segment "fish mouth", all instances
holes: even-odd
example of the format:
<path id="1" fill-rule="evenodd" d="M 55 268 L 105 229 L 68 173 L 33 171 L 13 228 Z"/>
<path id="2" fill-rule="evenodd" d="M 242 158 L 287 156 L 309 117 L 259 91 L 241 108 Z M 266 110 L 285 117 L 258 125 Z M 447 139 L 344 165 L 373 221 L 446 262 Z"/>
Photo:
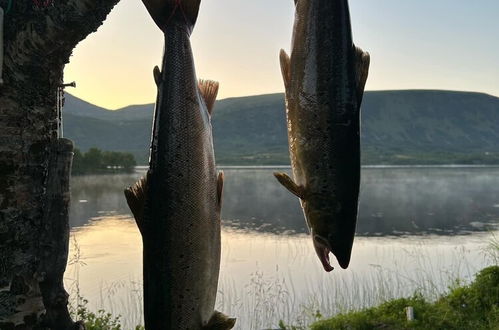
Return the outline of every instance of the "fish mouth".
<path id="1" fill-rule="evenodd" d="M 335 268 L 331 266 L 330 262 L 329 253 L 332 253 L 330 246 L 328 241 L 321 236 L 319 235 L 314 235 L 313 238 L 313 242 L 316 253 L 326 272 L 330 272 Z"/>

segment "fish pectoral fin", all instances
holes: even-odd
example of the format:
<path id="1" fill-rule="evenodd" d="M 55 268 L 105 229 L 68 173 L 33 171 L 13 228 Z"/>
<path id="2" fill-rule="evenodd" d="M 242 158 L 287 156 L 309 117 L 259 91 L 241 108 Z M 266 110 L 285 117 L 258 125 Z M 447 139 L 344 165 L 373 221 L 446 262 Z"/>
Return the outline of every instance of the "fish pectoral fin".
<path id="1" fill-rule="evenodd" d="M 286 50 L 281 49 L 280 52 L 280 62 L 281 72 L 283 77 L 284 83 L 286 89 L 290 86 L 291 78 L 290 63 L 290 59 L 289 55 L 284 51 Z"/>
<path id="2" fill-rule="evenodd" d="M 198 83 L 199 88 L 204 100 L 207 107 L 207 109 L 210 115 L 212 115 L 213 110 L 214 106 L 217 96 L 219 88 L 219 83 L 215 81 L 209 80 L 204 80 L 200 79 Z"/>
<path id="3" fill-rule="evenodd" d="M 225 172 L 221 171 L 218 173 L 217 184 L 217 197 L 218 209 L 219 213 L 221 211 L 222 203 L 223 192 L 224 178 L 224 173 Z"/>
<path id="4" fill-rule="evenodd" d="M 133 185 L 125 189 L 124 192 L 126 199 L 128 205 L 133 214 L 139 228 L 142 233 L 142 228 L 144 212 L 144 208 L 146 197 L 148 181 L 148 175 L 140 179 Z"/>
<path id="5" fill-rule="evenodd" d="M 292 193 L 301 199 L 305 199 L 305 191 L 304 187 L 296 184 L 287 174 L 280 172 L 275 172 L 274 175 L 280 183 Z"/>
<path id="6" fill-rule="evenodd" d="M 220 312 L 216 311 L 214 311 L 209 321 L 206 325 L 202 327 L 202 330 L 229 330 L 231 329 L 235 326 L 236 320 L 235 318 L 230 318 L 224 314 Z"/>
<path id="7" fill-rule="evenodd" d="M 370 57 L 369 53 L 364 51 L 358 47 L 355 47 L 356 61 L 356 71 L 357 93 L 357 97 L 358 107 L 360 108 L 362 102 L 364 91 L 365 85 L 367 80 L 370 63 Z"/>
<path id="8" fill-rule="evenodd" d="M 161 82 L 162 82 L 161 72 L 158 66 L 155 66 L 153 70 L 153 76 L 157 87 L 159 87 Z"/>

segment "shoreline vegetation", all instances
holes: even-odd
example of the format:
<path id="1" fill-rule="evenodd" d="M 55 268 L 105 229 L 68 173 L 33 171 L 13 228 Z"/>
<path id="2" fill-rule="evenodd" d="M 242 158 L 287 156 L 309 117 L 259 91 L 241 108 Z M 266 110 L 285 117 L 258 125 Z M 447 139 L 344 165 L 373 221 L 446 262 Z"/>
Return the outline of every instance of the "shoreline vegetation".
<path id="1" fill-rule="evenodd" d="M 427 153 L 415 152 L 383 153 L 367 149 L 362 152 L 362 165 L 499 165 L 499 153 L 493 152 L 471 153 L 430 152 Z"/>
<path id="2" fill-rule="evenodd" d="M 385 329 L 389 330 L 420 329 L 473 329 L 478 330 L 497 329 L 499 325 L 499 266 L 490 266 L 480 271 L 473 282 L 468 285 L 463 285 L 458 281 L 449 288 L 449 292 L 433 302 L 417 293 L 412 297 L 392 300 L 372 308 L 338 315 L 332 318 L 318 321 L 310 326 L 310 330 L 349 329 Z M 406 309 L 412 306 L 414 319 L 408 320 Z M 295 330 L 297 327 L 287 327 L 281 323 L 281 329 Z"/>
<path id="3" fill-rule="evenodd" d="M 379 151 L 368 148 L 361 150 L 361 164 L 364 166 L 415 166 L 438 165 L 476 165 L 495 166 L 499 165 L 499 152 L 465 153 L 453 152 L 426 152 L 428 153 L 403 151 L 397 152 L 391 152 Z M 235 155 L 216 151 L 216 158 L 218 166 L 277 166 L 289 166 L 290 162 L 288 153 L 260 153 Z M 147 165 L 146 157 L 141 155 L 137 158 L 139 167 Z"/>
<path id="4" fill-rule="evenodd" d="M 469 153 L 433 152 L 426 153 L 402 151 L 393 153 L 389 152 L 379 151 L 368 148 L 361 150 L 361 164 L 364 166 L 396 166 L 441 165 L 499 165 L 499 153 L 495 152 Z M 217 163 L 223 166 L 271 166 L 277 164 L 290 164 L 289 158 L 288 154 L 265 154 L 243 155 L 234 156 L 221 153 L 217 155 Z"/>
<path id="5" fill-rule="evenodd" d="M 374 307 L 340 314 L 328 319 L 323 316 L 319 310 L 314 312 L 314 317 L 317 321 L 308 326 L 299 326 L 287 325 L 281 320 L 278 326 L 280 330 L 348 330 L 385 329 L 389 330 L 430 329 L 471 329 L 480 330 L 497 329 L 499 325 L 499 265 L 487 267 L 478 272 L 473 282 L 468 284 L 456 279 L 447 292 L 433 302 L 417 291 L 412 297 L 393 299 Z M 78 296 L 78 303 L 76 308 L 72 309 L 73 316 L 83 321 L 87 330 L 119 330 L 124 329 L 121 315 L 115 316 L 101 308 L 96 312 L 90 311 L 87 306 L 88 300 Z M 407 307 L 412 307 L 414 319 L 408 320 L 407 313 Z M 143 325 L 136 325 L 134 330 L 143 330 Z"/>
<path id="6" fill-rule="evenodd" d="M 285 330 L 327 330 L 332 329 L 359 330 L 382 329 L 392 330 L 427 329 L 443 329 L 456 330 L 473 329 L 478 330 L 499 329 L 499 241 L 494 234 L 482 252 L 488 265 L 467 275 L 457 269 L 442 283 L 447 289 L 439 287 L 430 273 L 413 279 L 416 288 L 413 293 L 397 294 L 397 276 L 405 277 L 402 273 L 391 277 L 384 273 L 375 274 L 369 287 L 347 289 L 353 297 L 378 296 L 382 290 L 383 295 L 368 303 L 361 303 L 362 307 L 357 308 L 343 304 L 340 296 L 329 297 L 329 304 L 342 304 L 342 308 L 329 308 L 323 305 L 311 304 L 300 305 L 302 310 L 289 316 L 292 293 L 281 292 L 276 294 L 274 289 L 287 291 L 277 278 L 268 283 L 257 274 L 257 278 L 252 278 L 249 295 L 255 295 L 257 306 L 250 307 L 253 318 L 263 319 L 251 325 L 252 329 L 266 329 L 270 326 L 264 319 L 267 308 L 276 313 L 281 321 L 269 328 Z M 79 268 L 84 265 L 76 238 L 73 236 L 73 253 L 69 263 L 74 279 L 71 288 L 70 310 L 73 316 L 83 322 L 88 330 L 117 330 L 128 329 L 143 330 L 141 284 L 137 282 L 111 284 L 107 290 L 102 288 L 101 296 L 105 296 L 112 305 L 103 306 L 96 311 L 90 309 L 88 300 L 81 296 L 79 285 Z M 128 297 L 116 303 L 117 285 L 128 291 Z M 423 273 L 433 271 L 423 267 L 425 256 L 417 256 L 415 261 L 421 265 Z M 408 321 L 407 310 L 408 306 L 413 308 L 413 319 Z M 115 312 L 119 305 L 127 310 L 123 316 Z M 285 304 L 284 309 L 274 308 L 276 303 Z M 349 288 L 344 284 L 338 283 L 338 287 Z M 459 265 L 459 269 L 464 270 L 466 265 Z M 222 307 L 217 301 L 217 308 Z"/>
<path id="7" fill-rule="evenodd" d="M 91 148 L 86 152 L 82 152 L 78 149 L 74 150 L 72 169 L 72 175 L 97 174 L 122 173 L 133 173 L 137 164 L 133 154 L 125 152 L 103 151 L 97 148 Z"/>

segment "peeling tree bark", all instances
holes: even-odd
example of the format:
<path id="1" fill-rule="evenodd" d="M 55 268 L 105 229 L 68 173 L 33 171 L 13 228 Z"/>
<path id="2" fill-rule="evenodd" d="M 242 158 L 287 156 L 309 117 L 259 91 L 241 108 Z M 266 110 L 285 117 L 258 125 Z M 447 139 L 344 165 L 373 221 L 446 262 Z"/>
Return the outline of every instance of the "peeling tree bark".
<path id="1" fill-rule="evenodd" d="M 4 18 L 4 57 L 3 76 L 4 84 L 0 86 L 0 329 L 77 329 L 80 325 L 72 321 L 67 310 L 67 294 L 63 287 L 62 280 L 67 260 L 69 231 L 67 213 L 69 201 L 69 172 L 72 155 L 72 142 L 57 137 L 57 122 L 56 99 L 57 87 L 62 83 L 64 66 L 76 44 L 99 27 L 118 0 L 57 0 L 53 6 L 43 9 L 35 9 L 31 0 L 17 0 Z M 0 0 L 0 7 L 6 8 L 8 0 Z"/>

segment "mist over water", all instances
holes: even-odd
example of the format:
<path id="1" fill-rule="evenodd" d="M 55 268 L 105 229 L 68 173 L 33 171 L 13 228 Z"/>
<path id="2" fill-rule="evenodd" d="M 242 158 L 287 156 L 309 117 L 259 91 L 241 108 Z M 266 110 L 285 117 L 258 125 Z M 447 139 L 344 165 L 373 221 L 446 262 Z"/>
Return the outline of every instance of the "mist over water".
<path id="1" fill-rule="evenodd" d="M 363 236 L 379 236 L 409 234 L 423 235 L 430 233 L 448 235 L 490 230 L 499 223 L 499 168 L 388 168 L 364 168 L 362 173 L 357 234 Z M 272 169 L 249 169 L 225 169 L 225 179 L 222 216 L 224 226 L 229 228 L 278 234 L 299 234 L 308 232 L 298 200 L 275 180 Z M 85 226 L 92 218 L 108 214 L 131 216 L 123 195 L 123 188 L 132 184 L 144 173 L 138 173 L 131 175 L 103 175 L 74 177 L 72 181 L 72 202 L 70 212 L 71 227 Z"/>
<path id="2" fill-rule="evenodd" d="M 436 299 L 457 278 L 470 281 L 476 272 L 492 262 L 486 252 L 490 240 L 499 235 L 499 168 L 363 168 L 357 237 L 353 246 L 352 261 L 348 270 L 341 270 L 334 259 L 335 270 L 331 273 L 324 272 L 313 249 L 298 200 L 275 180 L 269 168 L 225 169 L 221 265 L 217 309 L 238 318 L 236 329 L 253 329 L 276 328 L 280 319 L 302 325 L 313 321 L 313 312 L 318 310 L 324 315 L 375 305 L 390 298 L 412 295 L 416 290 Z M 123 196 L 123 188 L 135 182 L 144 172 L 129 175 L 80 176 L 72 179 L 72 199 L 70 218 L 74 243 L 70 250 L 70 258 L 78 252 L 85 265 L 69 265 L 65 284 L 75 296 L 76 282 L 81 294 L 90 301 L 89 307 L 93 309 L 103 308 L 116 314 L 122 314 L 126 330 L 142 322 L 141 292 L 142 262 L 142 245 L 140 235 Z"/>

